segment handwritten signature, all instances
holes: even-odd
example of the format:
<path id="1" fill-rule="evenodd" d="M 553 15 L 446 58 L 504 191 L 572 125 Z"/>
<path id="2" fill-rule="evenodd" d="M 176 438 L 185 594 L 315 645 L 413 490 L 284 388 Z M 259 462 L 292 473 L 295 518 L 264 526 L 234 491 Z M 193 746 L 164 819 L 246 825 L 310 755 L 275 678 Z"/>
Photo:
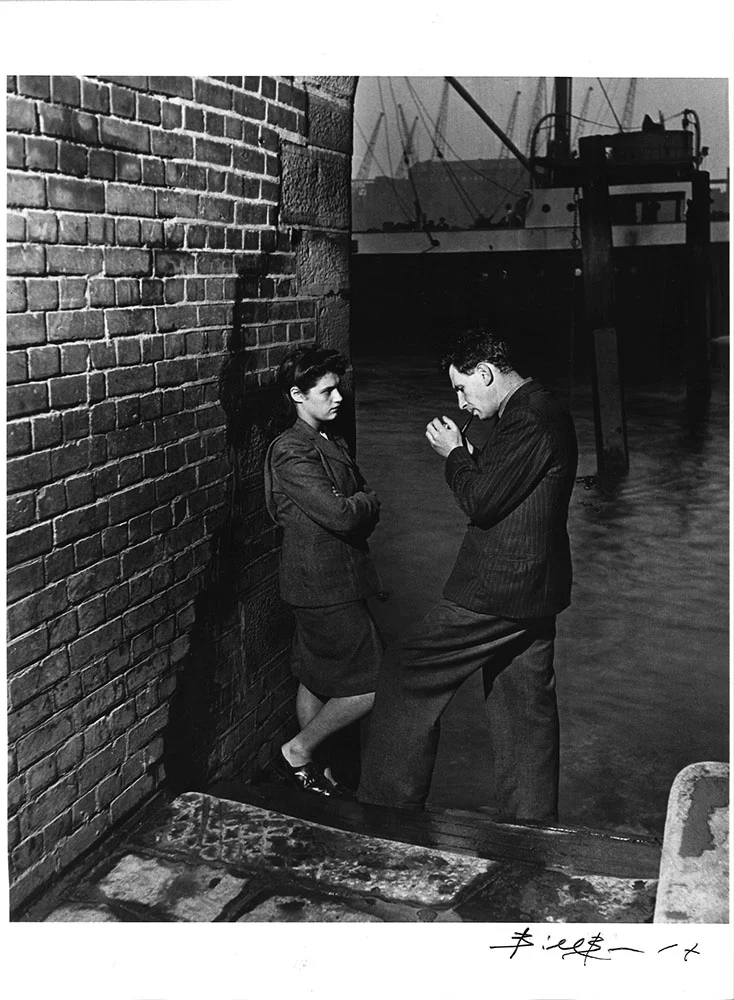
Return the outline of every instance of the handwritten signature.
<path id="1" fill-rule="evenodd" d="M 640 954 L 652 953 L 657 954 L 680 948 L 683 955 L 683 961 L 687 962 L 691 955 L 700 955 L 697 942 L 690 947 L 685 947 L 677 943 L 673 943 L 653 951 L 632 947 L 623 946 L 601 947 L 605 937 L 600 933 L 596 933 L 588 938 L 582 937 L 569 944 L 565 937 L 551 943 L 551 935 L 547 935 L 546 943 L 537 945 L 533 938 L 533 934 L 527 926 L 523 931 L 515 931 L 511 937 L 511 943 L 505 944 L 489 945 L 490 949 L 510 949 L 510 960 L 515 957 L 520 949 L 538 947 L 547 952 L 557 951 L 563 959 L 574 957 L 582 959 L 585 967 L 590 960 L 599 961 L 611 961 L 614 954 L 628 952 Z"/>

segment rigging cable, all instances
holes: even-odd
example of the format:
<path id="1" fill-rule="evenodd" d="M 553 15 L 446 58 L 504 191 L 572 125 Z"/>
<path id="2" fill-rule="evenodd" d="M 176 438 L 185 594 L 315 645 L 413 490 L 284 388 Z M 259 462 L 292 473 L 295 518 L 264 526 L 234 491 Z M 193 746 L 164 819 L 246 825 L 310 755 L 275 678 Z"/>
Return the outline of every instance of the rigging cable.
<path id="1" fill-rule="evenodd" d="M 613 105 L 602 82 L 601 78 L 596 78 L 601 88 L 614 117 L 619 131 L 622 131 L 622 126 L 620 121 L 617 115 Z"/>
<path id="2" fill-rule="evenodd" d="M 510 195 L 515 195 L 518 193 L 516 189 L 510 189 L 500 183 L 493 178 L 474 167 L 468 161 L 461 157 L 446 139 L 444 135 L 444 141 L 447 147 L 453 154 L 457 161 L 462 163 L 468 170 Z M 423 108 L 426 116 L 433 126 L 434 124 L 429 112 L 425 108 L 417 94 L 407 78 L 405 78 L 412 95 L 417 105 Z"/>
<path id="3" fill-rule="evenodd" d="M 406 207 L 398 192 L 394 179 L 394 172 L 390 152 L 390 145 L 388 140 L 386 147 L 389 169 L 389 174 L 385 175 L 388 177 L 390 186 L 394 196 L 401 210 L 408 221 L 412 221 L 412 216 Z M 388 120 L 382 91 L 381 78 L 377 76 L 378 92 L 381 107 L 386 123 Z"/>
<path id="4" fill-rule="evenodd" d="M 456 176 L 440 150 L 438 156 L 447 175 L 470 217 L 476 217 L 482 214 L 478 207 Z M 409 90 L 416 104 L 423 126 L 430 136 L 431 132 L 424 120 L 426 116 L 434 127 L 434 132 L 440 134 L 436 123 L 434 123 L 411 84 L 408 78 L 404 78 Z"/>

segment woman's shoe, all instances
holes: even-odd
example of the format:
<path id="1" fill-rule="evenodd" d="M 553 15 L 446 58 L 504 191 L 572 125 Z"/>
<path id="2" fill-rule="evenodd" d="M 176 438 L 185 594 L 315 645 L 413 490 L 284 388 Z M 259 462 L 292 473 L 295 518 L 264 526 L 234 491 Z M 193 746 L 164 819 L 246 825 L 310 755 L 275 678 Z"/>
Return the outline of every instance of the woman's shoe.
<path id="1" fill-rule="evenodd" d="M 354 791 L 334 778 L 330 766 L 324 766 L 323 771 L 324 779 L 333 787 L 333 795 L 340 798 L 355 798 Z"/>
<path id="2" fill-rule="evenodd" d="M 338 794 L 333 783 L 327 780 L 323 772 L 315 762 L 309 761 L 299 766 L 293 766 L 288 763 L 280 749 L 273 759 L 272 764 L 275 771 L 289 783 L 303 791 L 311 792 L 327 797 L 337 797 Z"/>

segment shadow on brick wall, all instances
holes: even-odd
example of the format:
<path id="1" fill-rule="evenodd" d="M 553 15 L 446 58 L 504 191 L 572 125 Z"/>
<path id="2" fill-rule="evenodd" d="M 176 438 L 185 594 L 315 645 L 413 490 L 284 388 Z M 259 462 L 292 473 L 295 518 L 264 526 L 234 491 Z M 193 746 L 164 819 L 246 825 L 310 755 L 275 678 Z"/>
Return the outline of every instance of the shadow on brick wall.
<path id="1" fill-rule="evenodd" d="M 242 604 L 254 588 L 261 584 L 268 555 L 275 552 L 280 542 L 278 529 L 269 521 L 264 506 L 262 471 L 267 446 L 284 423 L 273 384 L 260 385 L 256 369 L 263 361 L 257 350 L 247 350 L 247 323 L 252 320 L 253 304 L 242 299 L 253 294 L 251 273 L 238 275 L 229 356 L 223 364 L 219 379 L 219 399 L 226 416 L 226 442 L 231 466 L 227 488 L 227 499 L 220 525 L 211 537 L 209 563 L 195 603 L 195 619 L 191 629 L 189 651 L 178 673 L 164 740 L 164 759 L 167 784 L 172 791 L 205 790 L 214 778 L 233 777 L 246 768 L 256 746 L 256 733 L 238 735 L 253 694 L 253 676 L 260 673 L 252 648 L 243 648 L 239 625 Z M 283 635 L 283 648 L 288 648 L 289 636 Z M 265 739 L 268 725 L 259 726 Z M 256 312 L 262 322 L 267 314 Z"/>

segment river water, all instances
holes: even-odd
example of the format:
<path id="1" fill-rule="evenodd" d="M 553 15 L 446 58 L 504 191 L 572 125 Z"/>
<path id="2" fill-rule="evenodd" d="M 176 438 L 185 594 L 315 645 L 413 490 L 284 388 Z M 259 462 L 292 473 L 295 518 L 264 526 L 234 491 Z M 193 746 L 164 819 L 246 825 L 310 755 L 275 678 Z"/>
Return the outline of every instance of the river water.
<path id="1" fill-rule="evenodd" d="M 715 383 L 710 411 L 704 426 L 694 433 L 686 426 L 684 389 L 677 382 L 627 388 L 625 398 L 631 471 L 615 487 L 597 484 L 592 401 L 589 385 L 553 387 L 570 404 L 580 445 L 579 479 L 570 503 L 569 526 L 574 564 L 573 605 L 558 618 L 556 667 L 561 728 L 561 823 L 662 836 L 670 784 L 681 767 L 700 760 L 729 760 L 729 644 L 728 377 L 722 374 Z M 358 457 L 363 473 L 382 500 L 381 522 L 370 543 L 390 599 L 376 606 L 377 619 L 388 642 L 438 600 L 465 528 L 465 520 L 443 479 L 443 463 L 423 438 L 426 422 L 441 412 L 460 419 L 448 380 L 429 358 L 355 358 Z M 466 682 L 445 714 L 430 800 L 437 805 L 474 809 L 492 805 L 491 761 L 479 675 Z M 483 428 L 474 422 L 471 433 L 476 444 Z"/>

